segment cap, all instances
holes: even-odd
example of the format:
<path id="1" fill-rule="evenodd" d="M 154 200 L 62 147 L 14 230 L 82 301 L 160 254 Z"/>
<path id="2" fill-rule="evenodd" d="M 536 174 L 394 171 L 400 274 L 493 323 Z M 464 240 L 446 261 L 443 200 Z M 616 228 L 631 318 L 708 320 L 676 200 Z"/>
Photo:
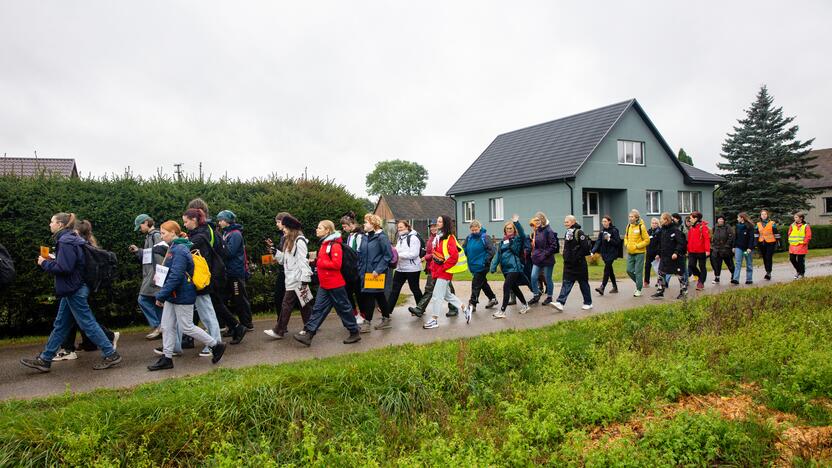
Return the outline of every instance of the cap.
<path id="1" fill-rule="evenodd" d="M 134 223 L 134 231 L 139 231 L 141 225 L 148 219 L 150 219 L 150 216 L 146 214 L 140 214 L 135 218 Z"/>
<path id="2" fill-rule="evenodd" d="M 228 222 L 232 222 L 236 220 L 236 216 L 232 211 L 228 210 L 224 210 L 219 212 L 216 216 L 217 221 L 218 220 L 224 220 Z"/>

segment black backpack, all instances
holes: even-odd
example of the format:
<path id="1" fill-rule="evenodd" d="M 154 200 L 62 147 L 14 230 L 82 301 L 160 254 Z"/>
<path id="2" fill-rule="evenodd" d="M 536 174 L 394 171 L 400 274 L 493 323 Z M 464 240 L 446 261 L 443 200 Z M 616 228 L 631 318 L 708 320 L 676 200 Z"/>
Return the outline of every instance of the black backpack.
<path id="1" fill-rule="evenodd" d="M 418 231 L 413 231 L 414 233 L 407 236 L 406 239 L 408 247 L 410 246 L 410 238 L 415 235 L 415 236 L 419 241 L 420 243 L 419 258 L 423 258 L 427 255 L 426 248 L 426 244 L 424 240 Z"/>
<path id="2" fill-rule="evenodd" d="M 347 245 L 342 244 L 342 263 L 340 271 L 347 284 L 353 284 L 359 281 L 358 271 L 358 253 L 353 249 Z"/>
<path id="3" fill-rule="evenodd" d="M 580 252 L 582 256 L 587 256 L 591 255 L 592 246 L 592 242 L 590 238 L 581 230 L 576 230 L 575 235 L 579 243 L 580 247 Z"/>
<path id="4" fill-rule="evenodd" d="M 14 267 L 14 263 L 9 253 L 4 246 L 0 245 L 0 287 L 4 287 L 12 283 L 16 275 L 16 272 Z"/>
<path id="5" fill-rule="evenodd" d="M 88 243 L 82 245 L 84 261 L 83 278 L 85 283 L 89 288 L 91 292 L 96 292 L 100 289 L 105 288 L 110 288 L 116 275 L 117 267 L 117 256 L 112 252 L 93 246 Z"/>

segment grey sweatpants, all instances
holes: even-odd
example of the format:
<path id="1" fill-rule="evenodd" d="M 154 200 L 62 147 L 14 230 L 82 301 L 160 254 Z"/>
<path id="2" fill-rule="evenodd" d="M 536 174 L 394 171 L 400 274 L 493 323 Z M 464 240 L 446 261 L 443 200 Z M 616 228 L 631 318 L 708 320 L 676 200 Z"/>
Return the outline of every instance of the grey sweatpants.
<path id="1" fill-rule="evenodd" d="M 217 344 L 217 340 L 213 338 L 202 329 L 194 325 L 193 320 L 194 304 L 174 304 L 170 302 L 165 302 L 164 304 L 161 322 L 161 326 L 163 337 L 163 352 L 166 357 L 170 358 L 172 357 L 178 333 L 176 328 L 183 333 L 208 346 L 212 347 Z"/>

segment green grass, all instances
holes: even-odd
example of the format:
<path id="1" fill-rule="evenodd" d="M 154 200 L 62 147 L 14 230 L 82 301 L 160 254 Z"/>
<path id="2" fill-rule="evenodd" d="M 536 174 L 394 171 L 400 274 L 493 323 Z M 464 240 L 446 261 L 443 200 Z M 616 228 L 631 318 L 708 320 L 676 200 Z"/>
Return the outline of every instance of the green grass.
<path id="1" fill-rule="evenodd" d="M 832 281 L 827 277 L 762 288 L 739 290 L 689 301 L 661 304 L 525 331 L 509 331 L 481 337 L 419 346 L 409 345 L 319 360 L 235 370 L 221 369 L 205 375 L 150 384 L 127 390 L 100 390 L 92 394 L 0 403 L 0 466 L 101 465 L 316 466 L 529 466 L 539 464 L 553 466 L 764 466 L 778 459 L 775 445 L 785 427 L 762 417 L 728 420 L 715 411 L 680 411 L 664 417 L 646 417 L 687 395 L 749 393 L 756 404 L 795 415 L 794 425 L 832 425 L 832 411 L 822 398 L 832 393 Z M 592 440 L 596 429 L 633 420 L 643 421 L 641 432 Z"/>

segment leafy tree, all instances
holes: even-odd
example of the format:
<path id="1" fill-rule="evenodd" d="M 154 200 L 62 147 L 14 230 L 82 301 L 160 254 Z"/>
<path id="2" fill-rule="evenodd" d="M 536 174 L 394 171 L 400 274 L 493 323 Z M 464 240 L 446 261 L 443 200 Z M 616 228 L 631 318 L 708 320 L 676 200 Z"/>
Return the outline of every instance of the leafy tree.
<path id="1" fill-rule="evenodd" d="M 688 155 L 683 148 L 680 148 L 679 152 L 677 157 L 679 161 L 692 166 L 694 164 L 691 156 Z"/>
<path id="2" fill-rule="evenodd" d="M 366 212 L 371 213 L 375 209 L 376 203 L 365 197 L 366 198 L 359 198 L 359 199 L 363 204 L 366 211 Z"/>
<path id="3" fill-rule="evenodd" d="M 420 195 L 425 188 L 428 175 L 427 170 L 421 165 L 415 162 L 398 160 L 378 161 L 373 171 L 366 176 L 366 185 L 368 194 L 376 196 L 385 195 Z"/>
<path id="4" fill-rule="evenodd" d="M 809 156 L 813 139 L 802 142 L 796 139 L 798 125 L 790 125 L 795 117 L 784 117 L 782 107 L 773 107 L 774 98 L 768 92 L 767 87 L 763 85 L 751 107 L 746 110 L 746 117 L 738 120 L 739 125 L 733 127 L 733 133 L 729 133 L 723 145 L 721 155 L 726 161 L 718 164 L 726 181 L 717 193 L 718 203 L 725 215 L 733 218 L 742 210 L 754 214 L 765 207 L 779 217 L 787 217 L 793 213 L 811 208 L 809 200 L 817 192 L 802 185 L 801 181 L 820 177 L 812 170 L 816 167 L 813 163 L 814 157 Z"/>

